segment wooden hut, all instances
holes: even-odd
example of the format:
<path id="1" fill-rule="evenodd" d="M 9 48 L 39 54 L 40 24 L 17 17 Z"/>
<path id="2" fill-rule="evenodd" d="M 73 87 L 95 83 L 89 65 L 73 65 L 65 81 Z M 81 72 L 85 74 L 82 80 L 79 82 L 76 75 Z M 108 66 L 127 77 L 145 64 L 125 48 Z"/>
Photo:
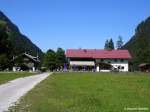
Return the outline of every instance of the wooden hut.
<path id="1" fill-rule="evenodd" d="M 139 65 L 139 67 L 140 71 L 145 72 L 150 72 L 150 64 L 148 63 L 143 63 Z"/>

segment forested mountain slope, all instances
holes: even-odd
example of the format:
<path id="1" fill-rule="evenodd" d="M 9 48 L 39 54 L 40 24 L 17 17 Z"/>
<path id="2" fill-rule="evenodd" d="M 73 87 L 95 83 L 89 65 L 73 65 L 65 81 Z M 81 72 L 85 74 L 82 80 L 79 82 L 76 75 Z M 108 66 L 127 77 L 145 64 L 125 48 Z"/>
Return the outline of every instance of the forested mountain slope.
<path id="1" fill-rule="evenodd" d="M 20 54 L 25 52 L 35 56 L 38 54 L 40 58 L 43 56 L 43 53 L 41 49 L 39 48 L 33 43 L 32 42 L 29 38 L 22 34 L 20 32 L 17 26 L 10 21 L 0 10 L 0 66 L 2 65 L 11 59 L 12 59 L 13 56 L 20 55 Z"/>
<path id="2" fill-rule="evenodd" d="M 132 61 L 135 68 L 137 68 L 139 64 L 144 63 L 150 63 L 150 17 L 148 18 L 144 21 L 143 21 L 139 24 L 135 30 L 135 34 L 134 35 L 123 47 L 123 49 L 128 49 L 132 55 L 133 59 Z"/>

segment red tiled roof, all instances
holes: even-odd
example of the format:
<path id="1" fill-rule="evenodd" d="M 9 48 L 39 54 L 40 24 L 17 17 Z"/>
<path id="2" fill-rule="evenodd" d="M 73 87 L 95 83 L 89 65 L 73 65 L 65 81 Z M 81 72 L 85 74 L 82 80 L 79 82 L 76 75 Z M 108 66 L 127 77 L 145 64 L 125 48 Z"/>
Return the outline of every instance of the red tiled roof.
<path id="1" fill-rule="evenodd" d="M 66 57 L 71 58 L 87 58 L 102 59 L 131 59 L 131 56 L 129 52 L 127 51 L 129 50 L 106 50 L 90 49 L 68 49 L 66 52 Z"/>

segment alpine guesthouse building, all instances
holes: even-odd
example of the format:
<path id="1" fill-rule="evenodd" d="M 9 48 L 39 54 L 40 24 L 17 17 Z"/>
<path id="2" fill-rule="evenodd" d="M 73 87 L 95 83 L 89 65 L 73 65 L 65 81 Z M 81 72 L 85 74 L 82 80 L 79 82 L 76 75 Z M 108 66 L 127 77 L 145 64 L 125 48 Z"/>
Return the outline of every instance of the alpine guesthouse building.
<path id="1" fill-rule="evenodd" d="M 131 56 L 128 50 L 107 50 L 89 49 L 67 49 L 66 54 L 66 56 L 69 62 L 70 68 L 71 69 L 75 71 L 94 71 L 94 70 L 98 72 L 107 72 L 111 70 L 114 70 L 126 72 L 129 71 L 129 61 L 131 58 Z"/>

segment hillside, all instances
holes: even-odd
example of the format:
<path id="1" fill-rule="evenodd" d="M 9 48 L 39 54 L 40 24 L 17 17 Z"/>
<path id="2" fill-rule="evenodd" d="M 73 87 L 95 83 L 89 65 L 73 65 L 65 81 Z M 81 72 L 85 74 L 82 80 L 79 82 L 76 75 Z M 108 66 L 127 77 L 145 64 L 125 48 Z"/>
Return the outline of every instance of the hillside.
<path id="1" fill-rule="evenodd" d="M 150 17 L 148 18 L 144 21 L 143 21 L 139 24 L 135 30 L 135 34 L 133 36 L 123 47 L 123 49 L 128 49 L 132 55 L 133 59 L 133 62 L 132 60 L 135 69 L 136 68 L 137 68 L 139 64 L 144 63 L 150 63 Z"/>
<path id="2" fill-rule="evenodd" d="M 22 34 L 21 33 L 16 25 L 11 22 L 0 10 L 0 64 L 1 66 L 5 63 L 9 61 L 9 60 L 13 58 L 12 57 L 20 54 L 25 52 L 35 56 L 38 54 L 41 59 L 43 55 L 43 54 L 42 50 L 39 48 L 33 43 L 32 42 L 29 38 Z"/>

